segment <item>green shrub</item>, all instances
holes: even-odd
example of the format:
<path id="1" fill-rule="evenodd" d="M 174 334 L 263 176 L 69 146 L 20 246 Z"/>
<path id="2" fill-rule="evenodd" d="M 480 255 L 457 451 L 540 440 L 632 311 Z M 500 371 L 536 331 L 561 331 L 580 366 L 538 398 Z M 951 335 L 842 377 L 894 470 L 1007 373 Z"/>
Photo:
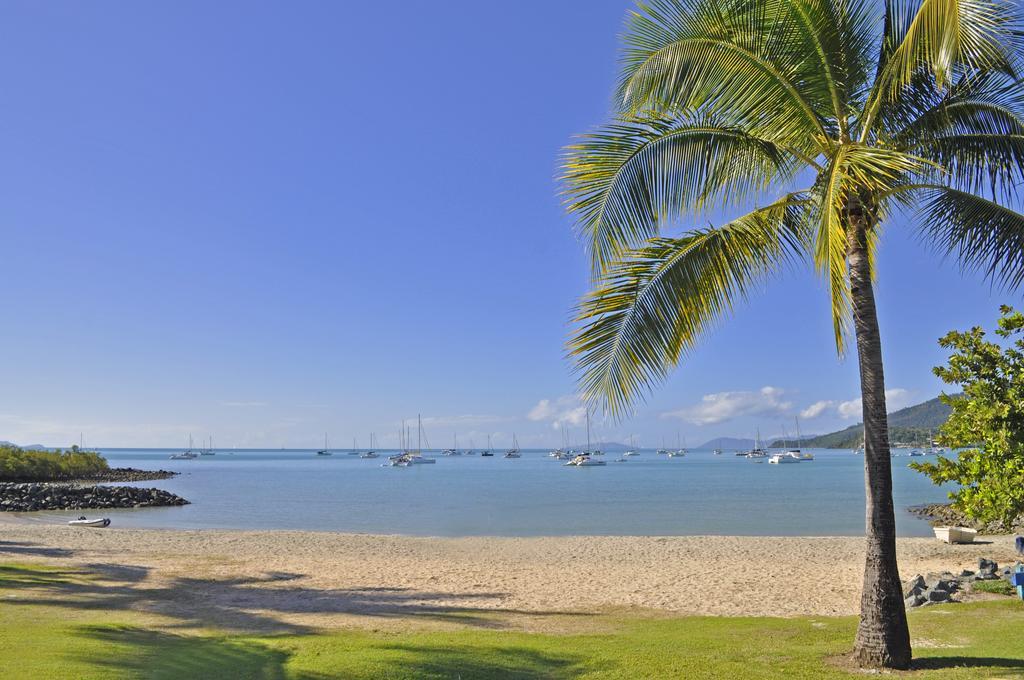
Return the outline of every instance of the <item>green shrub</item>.
<path id="1" fill-rule="evenodd" d="M 990 593 L 1002 595 L 1016 595 L 1015 587 L 1005 580 L 1001 579 L 989 581 L 977 581 L 973 583 L 973 590 L 980 592 Z"/>
<path id="2" fill-rule="evenodd" d="M 76 447 L 64 452 L 60 451 L 32 451 L 13 446 L 0 446 L 0 481 L 45 481 L 76 478 L 109 470 L 106 460 L 96 452 L 81 451 Z"/>

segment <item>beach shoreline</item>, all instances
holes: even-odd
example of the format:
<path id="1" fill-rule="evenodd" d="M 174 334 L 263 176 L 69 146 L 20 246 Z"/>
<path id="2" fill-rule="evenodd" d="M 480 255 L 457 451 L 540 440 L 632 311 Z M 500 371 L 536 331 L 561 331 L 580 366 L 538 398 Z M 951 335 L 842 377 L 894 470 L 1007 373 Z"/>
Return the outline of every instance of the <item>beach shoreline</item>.
<path id="1" fill-rule="evenodd" d="M 217 624 L 250 629 L 236 621 L 266 621 L 269 627 L 351 627 L 444 612 L 464 611 L 521 617 L 529 628 L 546 616 L 625 611 L 655 615 L 768 616 L 839 616 L 858 612 L 863 563 L 863 538 L 843 537 L 655 536 L 489 537 L 441 538 L 303 531 L 124 529 L 86 530 L 9 518 L 0 521 L 0 562 L 43 564 L 75 570 L 125 589 L 146 591 L 135 608 L 190 608 L 214 613 Z M 1011 536 L 985 536 L 979 545 L 946 545 L 934 539 L 908 538 L 898 540 L 901 575 L 976 568 L 979 556 L 1010 564 L 1015 556 Z"/>

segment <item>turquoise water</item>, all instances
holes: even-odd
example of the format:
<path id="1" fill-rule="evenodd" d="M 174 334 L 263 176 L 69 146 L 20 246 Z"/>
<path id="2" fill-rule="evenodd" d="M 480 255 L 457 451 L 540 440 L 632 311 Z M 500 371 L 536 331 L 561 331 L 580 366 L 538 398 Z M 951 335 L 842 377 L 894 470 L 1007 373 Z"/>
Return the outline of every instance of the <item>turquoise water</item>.
<path id="1" fill-rule="evenodd" d="M 546 456 L 546 451 L 524 451 L 521 459 L 437 456 L 437 464 L 399 468 L 381 468 L 381 459 L 365 460 L 340 453 L 320 458 L 311 451 L 237 451 L 189 460 L 169 460 L 170 450 L 104 450 L 111 466 L 181 471 L 180 477 L 137 484 L 162 488 L 187 498 L 193 504 L 182 507 L 103 511 L 119 526 L 181 528 L 291 529 L 437 536 L 634 535 L 862 535 L 864 522 L 863 458 L 848 451 L 815 451 L 816 461 L 777 466 L 707 451 L 691 451 L 686 458 L 668 458 L 647 450 L 625 463 L 613 463 L 618 454 L 607 453 L 605 467 L 569 468 Z M 905 466 L 909 458 L 893 458 L 898 529 L 901 535 L 930 535 L 929 525 L 905 512 L 905 506 L 944 500 L 945 492 Z M 66 513 L 32 513 L 38 521 L 65 521 Z"/>

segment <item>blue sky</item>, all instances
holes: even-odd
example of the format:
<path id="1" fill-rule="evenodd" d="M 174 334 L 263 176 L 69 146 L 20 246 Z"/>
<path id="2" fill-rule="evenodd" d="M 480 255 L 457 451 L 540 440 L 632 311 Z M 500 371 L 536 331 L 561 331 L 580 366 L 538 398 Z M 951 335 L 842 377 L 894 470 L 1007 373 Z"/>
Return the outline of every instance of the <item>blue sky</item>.
<path id="1" fill-rule="evenodd" d="M 219 446 L 316 446 L 327 430 L 338 447 L 376 431 L 383 446 L 395 442 L 400 420 L 423 413 L 432 443 L 493 439 L 501 447 L 515 431 L 524 447 L 557 444 L 562 421 L 581 439 L 580 412 L 564 347 L 571 307 L 587 284 L 587 265 L 556 194 L 557 156 L 564 143 L 606 117 L 615 72 L 617 40 L 627 1 L 535 2 L 275 3 L 5 3 L 0 11 L 0 140 L 0 240 L 4 275 L 0 292 L 0 439 L 61 445 L 84 439 L 97 446 L 176 446 L 212 435 Z M 856 422 L 857 363 L 835 358 L 825 291 L 808 271 L 775 282 L 729 319 L 626 423 L 598 423 L 596 435 L 654 446 L 681 431 L 691 445 L 721 434 L 777 433 L 796 413 L 822 403 L 803 431 L 823 432 Z M 992 323 L 999 302 L 1019 302 L 921 249 L 905 225 L 893 224 L 883 237 L 878 293 L 887 375 L 894 407 L 925 400 L 941 389 L 929 369 L 944 357 L 934 340 L 950 328 Z"/>

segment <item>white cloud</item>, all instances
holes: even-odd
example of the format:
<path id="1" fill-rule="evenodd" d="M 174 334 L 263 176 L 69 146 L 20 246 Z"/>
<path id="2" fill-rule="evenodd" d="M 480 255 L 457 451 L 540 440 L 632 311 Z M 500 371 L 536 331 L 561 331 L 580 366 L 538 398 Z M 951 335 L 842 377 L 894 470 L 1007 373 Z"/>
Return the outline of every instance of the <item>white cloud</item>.
<path id="1" fill-rule="evenodd" d="M 800 412 L 800 417 L 806 419 L 813 419 L 818 417 L 821 415 L 827 410 L 835 405 L 835 402 L 830 400 L 822 400 L 812 404 Z"/>
<path id="2" fill-rule="evenodd" d="M 700 403 L 675 411 L 661 414 L 662 418 L 678 418 L 696 425 L 707 425 L 719 423 L 743 416 L 763 416 L 784 415 L 791 407 L 792 403 L 783 399 L 784 391 L 778 387 L 766 386 L 757 391 L 741 391 L 723 392 L 704 395 Z"/>
<path id="3" fill-rule="evenodd" d="M 890 388 L 885 391 L 887 410 L 890 412 L 901 409 L 909 405 L 912 397 L 910 391 L 903 388 Z M 861 398 L 854 399 L 842 402 L 837 405 L 837 411 L 840 416 L 845 419 L 861 418 L 863 413 Z"/>
<path id="4" fill-rule="evenodd" d="M 554 429 L 558 429 L 563 425 L 577 426 L 582 424 L 586 417 L 586 408 L 577 396 L 567 395 L 554 400 L 542 399 L 533 407 L 527 415 L 528 419 L 532 421 L 549 421 Z"/>

